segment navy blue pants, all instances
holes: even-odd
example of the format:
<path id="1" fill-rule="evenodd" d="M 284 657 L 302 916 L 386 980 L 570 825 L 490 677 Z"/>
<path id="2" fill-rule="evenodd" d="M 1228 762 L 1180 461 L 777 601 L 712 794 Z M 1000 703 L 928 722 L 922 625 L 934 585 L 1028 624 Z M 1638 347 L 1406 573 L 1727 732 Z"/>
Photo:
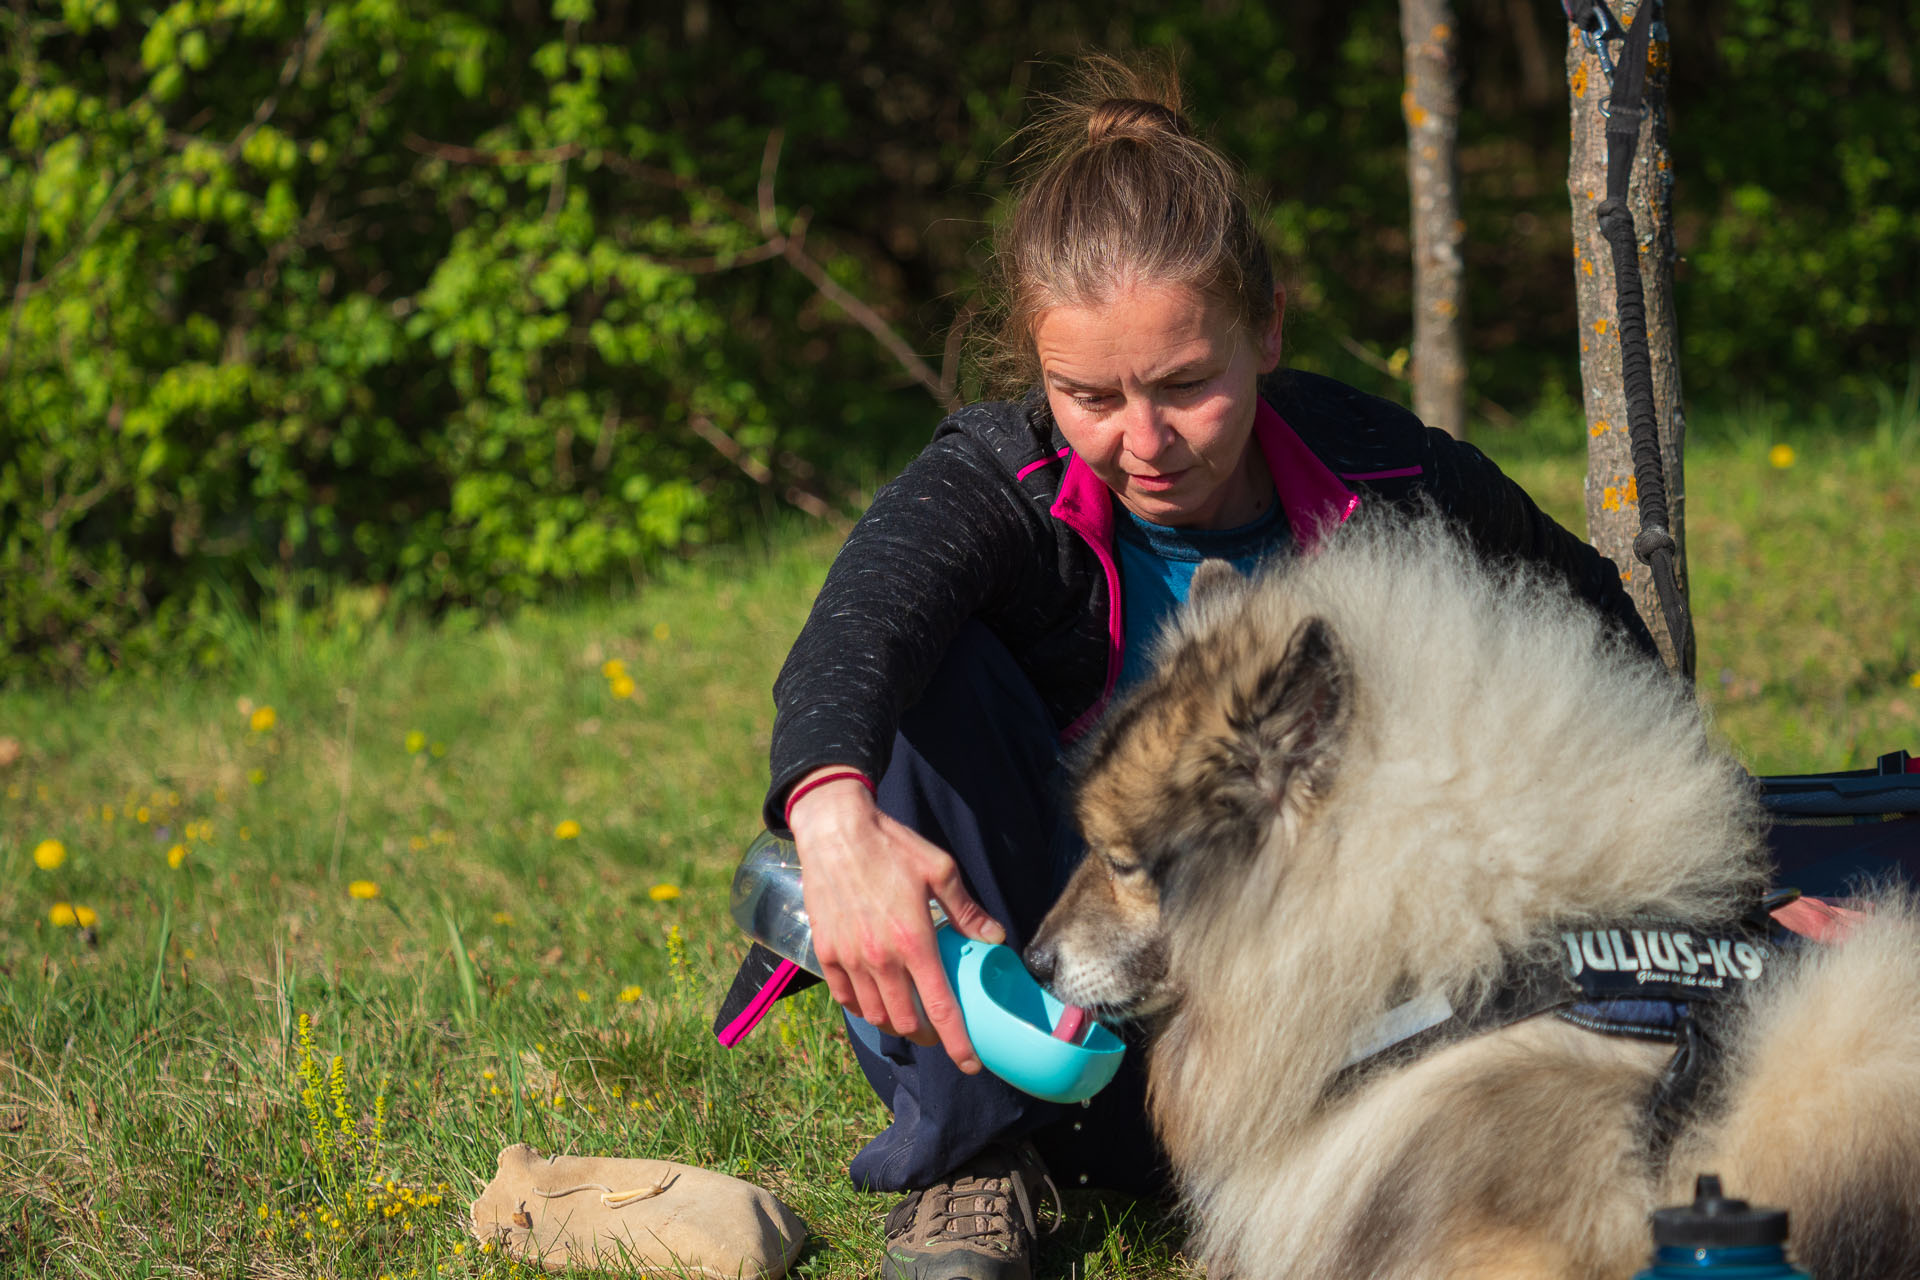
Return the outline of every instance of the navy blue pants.
<path id="1" fill-rule="evenodd" d="M 1044 703 L 1003 645 L 981 624 L 969 622 L 956 639 L 928 689 L 902 719 L 889 768 L 876 788 L 881 809 L 953 855 L 974 898 L 1009 931 L 1008 945 L 1024 947 L 1063 887 L 1082 849 L 1066 803 L 1062 750 Z M 1144 1050 L 1135 1042 L 1114 1081 L 1085 1105 L 1060 1105 L 1032 1098 L 986 1072 L 971 1077 L 959 1071 L 939 1045 L 921 1047 L 848 1016 L 854 1051 L 871 1086 L 893 1113 L 892 1123 L 857 1154 L 850 1169 L 854 1184 L 868 1191 L 900 1191 L 929 1186 L 995 1140 L 1032 1139 L 1061 1187 L 1104 1187 L 1151 1196 L 1166 1192 L 1165 1160 L 1145 1120 Z"/>

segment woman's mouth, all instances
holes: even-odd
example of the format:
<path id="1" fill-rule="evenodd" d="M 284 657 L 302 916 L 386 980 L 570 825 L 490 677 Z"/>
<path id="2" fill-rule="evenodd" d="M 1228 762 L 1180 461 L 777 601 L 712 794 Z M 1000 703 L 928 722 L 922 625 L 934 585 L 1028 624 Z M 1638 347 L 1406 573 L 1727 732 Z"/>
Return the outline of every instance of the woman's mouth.
<path id="1" fill-rule="evenodd" d="M 1185 469 L 1178 471 L 1152 475 L 1130 474 L 1129 481 L 1132 487 L 1145 492 L 1160 492 L 1173 488 L 1185 474 Z"/>

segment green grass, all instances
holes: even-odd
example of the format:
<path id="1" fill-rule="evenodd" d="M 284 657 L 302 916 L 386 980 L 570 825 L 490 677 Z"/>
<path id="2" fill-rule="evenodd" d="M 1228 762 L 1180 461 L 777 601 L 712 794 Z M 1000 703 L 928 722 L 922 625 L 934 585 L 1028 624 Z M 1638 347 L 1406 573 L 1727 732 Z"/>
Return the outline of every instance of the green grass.
<path id="1" fill-rule="evenodd" d="M 1694 423 L 1700 445 L 1689 449 L 1686 471 L 1688 564 L 1700 691 L 1723 737 L 1756 773 L 1782 773 L 1871 766 L 1877 755 L 1901 747 L 1920 755 L 1920 419 L 1913 407 L 1888 405 L 1868 427 L 1786 422 L 1766 410 Z M 1584 456 L 1533 447 L 1503 454 L 1497 436 L 1485 446 L 1561 523 L 1584 534 Z"/>
<path id="2" fill-rule="evenodd" d="M 818 989 L 795 1000 L 733 1053 L 715 1047 L 707 1022 L 742 944 L 724 914 L 730 868 L 757 826 L 775 672 L 823 574 L 831 543 L 802 533 L 767 551 L 711 556 L 667 574 L 633 601 L 558 605 L 496 626 L 429 629 L 390 623 L 368 601 L 345 601 L 324 628 L 298 617 L 233 631 L 237 674 L 215 680 L 122 680 L 95 691 L 0 694 L 0 732 L 24 748 L 0 783 L 0 1274 L 28 1276 L 508 1275 L 463 1230 L 464 1207 L 510 1141 L 579 1153 L 663 1157 L 739 1173 L 776 1191 L 812 1226 L 802 1276 L 871 1275 L 885 1200 L 848 1189 L 845 1162 L 884 1122 Z M 1920 537 L 1920 433 L 1893 414 L 1877 433 L 1796 437 L 1791 467 L 1768 462 L 1782 427 L 1721 424 L 1689 461 L 1690 547 L 1704 695 L 1732 747 L 1756 769 L 1784 771 L 1858 765 L 1898 745 L 1920 750 Z M 1119 1201 L 1083 1202 L 1042 1252 L 1042 1274 L 1097 1277 L 1178 1272 L 1178 1224 Z M 1487 447 L 1564 520 L 1580 528 L 1580 457 L 1493 436 Z M 98 913 L 90 930 L 51 923 L 57 900 Z M 53 872 L 34 866 L 34 847 L 54 838 L 69 852 Z M 603 668 L 623 662 L 634 689 L 620 698 Z"/>

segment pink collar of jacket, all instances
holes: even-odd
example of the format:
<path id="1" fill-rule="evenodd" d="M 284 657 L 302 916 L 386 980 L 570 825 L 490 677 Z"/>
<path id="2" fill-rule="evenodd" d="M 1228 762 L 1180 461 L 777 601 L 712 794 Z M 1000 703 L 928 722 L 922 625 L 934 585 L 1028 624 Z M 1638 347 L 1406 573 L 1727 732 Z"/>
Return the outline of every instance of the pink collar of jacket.
<path id="1" fill-rule="evenodd" d="M 1361 501 L 1303 442 L 1263 397 L 1258 403 L 1252 432 L 1265 460 L 1296 545 L 1311 549 L 1327 530 L 1346 521 Z M 1050 513 L 1078 532 L 1091 546 L 1102 566 L 1109 590 L 1109 648 L 1106 684 L 1101 698 L 1070 726 L 1064 736 L 1072 740 L 1090 724 L 1105 704 L 1120 670 L 1124 641 L 1119 575 L 1113 551 L 1114 517 L 1112 492 L 1076 452 L 1069 456 L 1067 469 Z"/>
<path id="2" fill-rule="evenodd" d="M 1324 530 L 1344 522 L 1360 504 L 1360 498 L 1312 452 L 1270 404 L 1260 398 L 1256 410 L 1253 434 L 1262 452 L 1296 544 L 1307 549 L 1316 544 Z M 1076 452 L 1069 455 L 1067 470 L 1050 512 L 1083 535 L 1097 550 L 1112 548 L 1114 517 L 1111 491 Z"/>

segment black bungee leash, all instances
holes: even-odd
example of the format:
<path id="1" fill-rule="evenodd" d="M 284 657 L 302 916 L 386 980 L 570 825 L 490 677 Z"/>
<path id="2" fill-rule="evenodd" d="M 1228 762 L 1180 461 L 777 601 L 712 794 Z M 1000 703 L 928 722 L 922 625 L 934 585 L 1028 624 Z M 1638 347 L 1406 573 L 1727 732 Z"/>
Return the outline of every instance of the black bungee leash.
<path id="1" fill-rule="evenodd" d="M 1676 545 L 1670 527 L 1651 360 L 1646 331 L 1646 311 L 1634 223 L 1628 200 L 1632 170 L 1644 108 L 1650 38 L 1662 0 L 1644 0 L 1628 28 L 1622 28 L 1603 0 L 1561 0 L 1564 12 L 1600 61 L 1611 92 L 1600 108 L 1607 121 L 1607 197 L 1596 209 L 1596 219 L 1611 249 L 1616 288 L 1616 317 L 1641 527 L 1632 547 L 1636 558 L 1651 569 L 1678 671 L 1686 675 L 1692 669 L 1693 633 L 1688 608 L 1679 586 L 1676 567 Z M 1608 40 L 1624 39 L 1617 64 L 1609 57 Z"/>

